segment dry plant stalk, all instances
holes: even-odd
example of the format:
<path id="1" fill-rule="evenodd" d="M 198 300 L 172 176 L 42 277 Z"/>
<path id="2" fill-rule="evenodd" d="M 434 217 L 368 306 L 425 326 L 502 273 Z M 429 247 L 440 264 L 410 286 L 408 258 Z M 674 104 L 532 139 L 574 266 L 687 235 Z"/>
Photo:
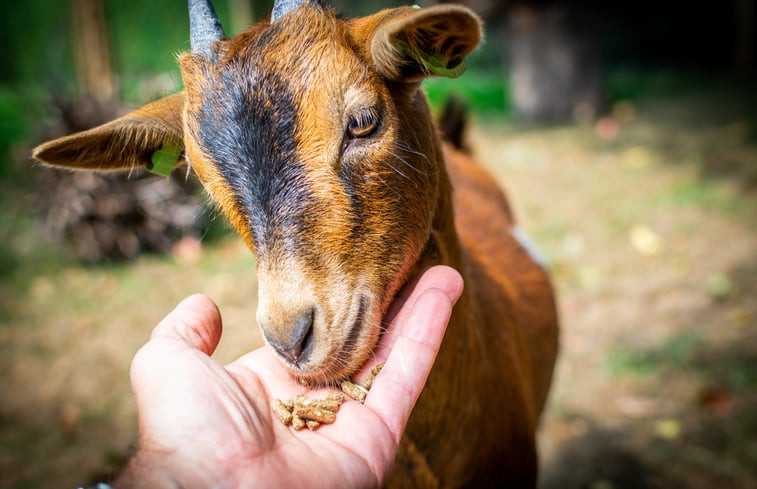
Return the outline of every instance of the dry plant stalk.
<path id="1" fill-rule="evenodd" d="M 362 403 L 375 378 L 383 367 L 383 363 L 373 367 L 362 385 L 345 380 L 341 385 L 342 392 L 330 391 L 325 399 L 313 399 L 301 394 L 296 396 L 292 399 L 285 401 L 276 398 L 271 401 L 271 409 L 278 419 L 286 426 L 292 425 L 295 430 L 300 430 L 306 427 L 312 431 L 316 429 L 323 423 L 330 424 L 335 421 L 337 411 L 345 399 L 345 394 Z"/>
<path id="2" fill-rule="evenodd" d="M 345 398 L 344 394 L 342 392 L 334 391 L 330 391 L 327 395 L 326 399 L 331 401 L 335 401 L 340 405 L 344 402 Z"/>
<path id="3" fill-rule="evenodd" d="M 303 395 L 298 395 L 293 400 L 293 407 L 294 411 L 313 408 L 316 409 L 322 409 L 334 412 L 338 410 L 342 402 L 335 399 L 330 399 L 328 396 L 325 400 L 311 399 Z"/>
<path id="4" fill-rule="evenodd" d="M 363 381 L 362 385 L 366 390 L 370 390 L 374 381 L 376 377 L 383 367 L 385 363 L 381 363 L 374 366 L 371 370 L 367 378 Z"/>
<path id="5" fill-rule="evenodd" d="M 381 363 L 376 365 L 371 369 L 369 374 L 363 382 L 362 384 L 356 383 L 346 380 L 341 383 L 341 387 L 342 391 L 353 399 L 363 403 L 367 395 L 368 391 L 371 387 L 376 377 L 383 367 L 385 363 Z"/>
<path id="6" fill-rule="evenodd" d="M 292 420 L 292 424 L 294 429 L 299 431 L 299 430 L 303 429 L 306 425 L 305 421 L 297 415 L 293 415 Z"/>
<path id="7" fill-rule="evenodd" d="M 344 380 L 341 384 L 341 388 L 343 392 L 353 399 L 362 403 L 363 403 L 365 399 L 367 394 L 367 390 L 359 384 L 353 383 L 348 380 Z"/>
<path id="8" fill-rule="evenodd" d="M 306 427 L 311 430 L 317 429 L 321 423 L 325 423 L 329 424 L 334 422 L 338 410 L 341 404 L 344 400 L 344 395 L 340 393 L 330 393 L 326 399 L 313 399 L 309 398 L 304 395 L 299 395 L 294 398 L 287 401 L 283 401 L 279 399 L 273 399 L 271 402 L 271 408 L 274 413 L 283 424 L 287 426 L 291 424 L 295 430 L 300 430 Z"/>
<path id="9" fill-rule="evenodd" d="M 288 425 L 292 423 L 293 414 L 286 404 L 279 399 L 273 399 L 271 402 L 271 407 L 274 413 L 280 420 L 283 424 Z"/>
<path id="10" fill-rule="evenodd" d="M 296 406 L 294 410 L 293 415 L 303 419 L 316 421 L 329 424 L 334 422 L 336 415 L 336 413 L 327 409 L 314 406 Z"/>

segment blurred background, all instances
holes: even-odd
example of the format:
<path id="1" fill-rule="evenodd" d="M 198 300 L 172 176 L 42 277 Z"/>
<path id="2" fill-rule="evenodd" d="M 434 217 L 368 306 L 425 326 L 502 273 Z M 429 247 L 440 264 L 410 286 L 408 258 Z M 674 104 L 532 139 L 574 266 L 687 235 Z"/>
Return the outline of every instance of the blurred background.
<path id="1" fill-rule="evenodd" d="M 470 111 L 466 144 L 509 191 L 520 223 L 544 251 L 558 289 L 563 345 L 551 397 L 541 425 L 542 488 L 757 488 L 757 113 L 755 1 L 687 2 L 677 0 L 600 2 L 468 0 L 487 22 L 486 42 L 470 59 L 468 72 L 458 80 L 434 79 L 423 84 L 436 111 L 452 93 L 466 101 Z M 105 176 L 51 171 L 29 161 L 30 150 L 41 141 L 94 126 L 182 87 L 174 56 L 189 47 L 186 3 L 180 0 L 28 0 L 4 3 L 0 27 L 0 245 L 0 486 L 11 488 L 73 487 L 108 478 L 128 457 L 135 444 L 136 418 L 128 378 L 129 362 L 158 320 L 188 293 L 203 292 L 217 301 L 224 315 L 226 332 L 216 356 L 224 363 L 262 343 L 255 321 L 255 260 L 207 201 L 193 177 L 179 169 L 170 179 L 140 174 Z M 270 11 L 269 1 L 215 0 L 215 6 L 228 34 L 235 34 Z M 399 2 L 334 2 L 335 9 L 350 16 L 367 14 Z"/>

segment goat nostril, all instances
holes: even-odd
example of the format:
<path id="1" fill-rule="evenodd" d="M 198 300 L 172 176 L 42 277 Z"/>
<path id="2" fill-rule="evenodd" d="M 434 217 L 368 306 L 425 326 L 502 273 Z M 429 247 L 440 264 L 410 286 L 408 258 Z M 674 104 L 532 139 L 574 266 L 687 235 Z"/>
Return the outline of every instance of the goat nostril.
<path id="1" fill-rule="evenodd" d="M 310 308 L 301 315 L 297 320 L 292 331 L 291 339 L 292 341 L 292 347 L 290 352 L 292 361 L 297 364 L 302 360 L 306 359 L 312 349 L 313 343 L 313 335 L 314 309 Z"/>
<path id="2" fill-rule="evenodd" d="M 292 364 L 299 366 L 309 355 L 313 349 L 314 339 L 313 325 L 315 312 L 313 308 L 309 308 L 300 314 L 296 319 L 292 320 L 286 329 L 286 333 L 280 336 L 275 334 L 266 334 L 269 343 L 277 352 L 282 357 Z"/>

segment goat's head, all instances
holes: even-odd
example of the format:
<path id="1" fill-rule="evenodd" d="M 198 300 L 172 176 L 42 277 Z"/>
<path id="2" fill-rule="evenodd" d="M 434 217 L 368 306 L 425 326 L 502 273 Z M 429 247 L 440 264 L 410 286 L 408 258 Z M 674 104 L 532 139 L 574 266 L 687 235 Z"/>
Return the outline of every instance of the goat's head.
<path id="1" fill-rule="evenodd" d="M 462 71 L 464 57 L 478 44 L 481 34 L 480 20 L 466 8 L 448 5 L 424 9 L 396 8 L 358 19 L 344 20 L 313 2 L 277 2 L 271 22 L 262 22 L 227 40 L 209 2 L 189 0 L 192 51 L 179 57 L 186 92 L 162 99 L 97 128 L 44 144 L 36 149 L 33 157 L 54 165 L 101 170 L 150 166 L 151 157 L 161 147 L 176 146 L 224 213 L 257 256 L 259 295 L 257 318 L 265 336 L 286 366 L 304 381 L 330 382 L 351 374 L 367 360 L 380 334 L 382 314 L 418 259 L 430 235 L 442 170 L 436 133 L 419 82 L 427 74 L 455 76 Z"/>

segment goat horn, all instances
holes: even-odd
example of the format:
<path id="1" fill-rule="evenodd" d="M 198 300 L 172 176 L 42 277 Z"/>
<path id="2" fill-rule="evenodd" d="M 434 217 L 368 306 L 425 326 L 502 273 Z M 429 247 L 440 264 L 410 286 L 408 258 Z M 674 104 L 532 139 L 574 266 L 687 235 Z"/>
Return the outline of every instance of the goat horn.
<path id="1" fill-rule="evenodd" d="M 271 16 L 271 23 L 275 22 L 278 19 L 303 4 L 319 5 L 321 3 L 317 0 L 276 0 L 274 4 Z"/>
<path id="2" fill-rule="evenodd" d="M 223 29 L 218 19 L 210 0 L 188 0 L 189 17 L 190 25 L 190 44 L 192 52 L 203 56 L 210 61 L 215 61 L 215 54 L 211 49 L 211 45 L 225 36 Z"/>

